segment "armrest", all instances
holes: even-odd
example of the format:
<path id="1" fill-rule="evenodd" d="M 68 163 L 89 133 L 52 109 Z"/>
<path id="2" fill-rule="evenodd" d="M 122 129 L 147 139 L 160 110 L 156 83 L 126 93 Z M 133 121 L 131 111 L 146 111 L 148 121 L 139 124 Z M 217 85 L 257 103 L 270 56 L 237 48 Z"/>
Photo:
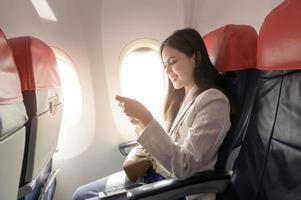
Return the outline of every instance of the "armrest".
<path id="1" fill-rule="evenodd" d="M 119 144 L 118 148 L 119 148 L 120 153 L 125 156 L 127 156 L 130 149 L 138 145 L 137 141 L 135 140 L 131 140 L 133 141 L 129 141 L 124 143 Z"/>
<path id="2" fill-rule="evenodd" d="M 227 187 L 231 177 L 232 173 L 231 171 L 219 170 L 211 170 L 209 171 L 199 172 L 191 177 L 184 180 L 176 179 L 177 178 L 172 179 L 168 179 L 157 182 L 150 184 L 141 186 L 127 191 L 127 199 L 133 200 L 140 199 L 145 199 L 149 200 L 154 199 L 167 200 L 180 198 L 186 196 L 202 193 L 219 193 L 224 192 Z"/>
<path id="3" fill-rule="evenodd" d="M 168 200 L 175 199 L 195 194 L 206 193 L 219 193 L 224 192 L 228 185 L 232 172 L 223 170 L 211 170 L 209 171 L 199 172 L 190 177 L 186 179 L 178 179 L 174 178 L 170 179 L 167 179 L 150 184 L 145 184 L 141 186 L 128 188 L 118 188 L 108 191 L 102 192 L 98 194 L 98 199 L 107 200 L 158 200 Z"/>

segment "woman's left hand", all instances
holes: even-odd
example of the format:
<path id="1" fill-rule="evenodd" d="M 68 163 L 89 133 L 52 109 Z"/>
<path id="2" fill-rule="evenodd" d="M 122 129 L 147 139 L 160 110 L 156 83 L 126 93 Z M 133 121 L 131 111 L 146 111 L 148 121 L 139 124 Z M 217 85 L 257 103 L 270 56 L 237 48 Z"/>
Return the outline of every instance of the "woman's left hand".
<path id="1" fill-rule="evenodd" d="M 129 117 L 131 122 L 134 124 L 133 122 L 139 121 L 139 125 L 140 123 L 143 127 L 142 128 L 146 127 L 152 120 L 153 118 L 152 114 L 147 110 L 143 104 L 135 100 L 125 97 L 120 96 L 116 96 L 115 98 L 118 102 L 119 100 L 119 105 L 123 110 L 124 113 Z"/>

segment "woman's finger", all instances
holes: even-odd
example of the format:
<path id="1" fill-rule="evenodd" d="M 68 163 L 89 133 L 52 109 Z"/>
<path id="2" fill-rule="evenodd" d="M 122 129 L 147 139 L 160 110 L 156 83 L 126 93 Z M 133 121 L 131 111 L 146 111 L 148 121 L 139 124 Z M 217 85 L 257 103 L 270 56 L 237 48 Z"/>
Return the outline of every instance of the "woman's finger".
<path id="1" fill-rule="evenodd" d="M 132 101 L 132 99 L 130 99 L 130 98 L 117 95 L 116 97 L 115 95 L 115 98 L 117 101 L 121 101 L 125 102 Z"/>

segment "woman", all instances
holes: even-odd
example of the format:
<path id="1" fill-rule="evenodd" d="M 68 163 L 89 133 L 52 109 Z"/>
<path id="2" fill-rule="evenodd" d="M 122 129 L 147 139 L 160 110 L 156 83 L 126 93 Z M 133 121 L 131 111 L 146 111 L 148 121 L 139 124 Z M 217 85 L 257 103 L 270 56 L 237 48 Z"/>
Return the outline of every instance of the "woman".
<path id="1" fill-rule="evenodd" d="M 183 178 L 191 176 L 195 172 L 214 169 L 217 158 L 217 152 L 226 134 L 230 128 L 230 102 L 225 94 L 222 77 L 215 69 L 211 63 L 204 42 L 198 32 L 192 29 L 183 29 L 175 32 L 162 43 L 160 50 L 161 56 L 169 82 L 168 92 L 164 108 L 164 116 L 168 126 L 167 130 L 164 130 L 159 123 L 155 120 L 150 112 L 140 103 L 136 101 L 125 97 L 117 96 L 116 98 L 125 113 L 136 126 L 138 123 L 142 131 L 138 133 L 137 141 L 148 151 L 157 162 L 158 166 L 156 172 L 165 177 L 174 177 Z M 78 189 L 74 196 L 74 199 L 84 199 L 92 196 L 93 191 L 96 193 L 108 188 L 106 183 L 108 178 L 105 178 L 89 184 Z M 188 197 L 188 199 L 194 199 L 211 200 L 215 199 L 215 194 L 202 194 Z M 118 185 L 126 185 L 131 183 L 125 178 Z M 119 176 L 125 177 L 124 172 L 120 172 Z M 87 196 L 88 193 L 92 195 Z"/>

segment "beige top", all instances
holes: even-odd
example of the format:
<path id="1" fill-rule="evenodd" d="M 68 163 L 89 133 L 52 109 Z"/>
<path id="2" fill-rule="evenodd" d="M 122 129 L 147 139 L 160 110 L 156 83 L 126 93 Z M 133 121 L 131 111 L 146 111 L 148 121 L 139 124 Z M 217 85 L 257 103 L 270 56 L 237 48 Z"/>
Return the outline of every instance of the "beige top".
<path id="1" fill-rule="evenodd" d="M 188 177 L 196 172 L 213 169 L 217 159 L 218 150 L 223 140 L 231 125 L 230 118 L 230 103 L 226 96 L 220 91 L 216 89 L 209 89 L 201 93 L 195 98 L 193 94 L 197 89 L 195 86 L 186 97 L 170 130 L 168 134 L 154 118 L 151 122 L 143 131 L 137 140 L 158 162 L 158 167 L 157 172 L 166 177 L 172 177 L 183 178 Z M 214 200 L 216 194 L 203 194 L 187 198 L 190 199 Z"/>

